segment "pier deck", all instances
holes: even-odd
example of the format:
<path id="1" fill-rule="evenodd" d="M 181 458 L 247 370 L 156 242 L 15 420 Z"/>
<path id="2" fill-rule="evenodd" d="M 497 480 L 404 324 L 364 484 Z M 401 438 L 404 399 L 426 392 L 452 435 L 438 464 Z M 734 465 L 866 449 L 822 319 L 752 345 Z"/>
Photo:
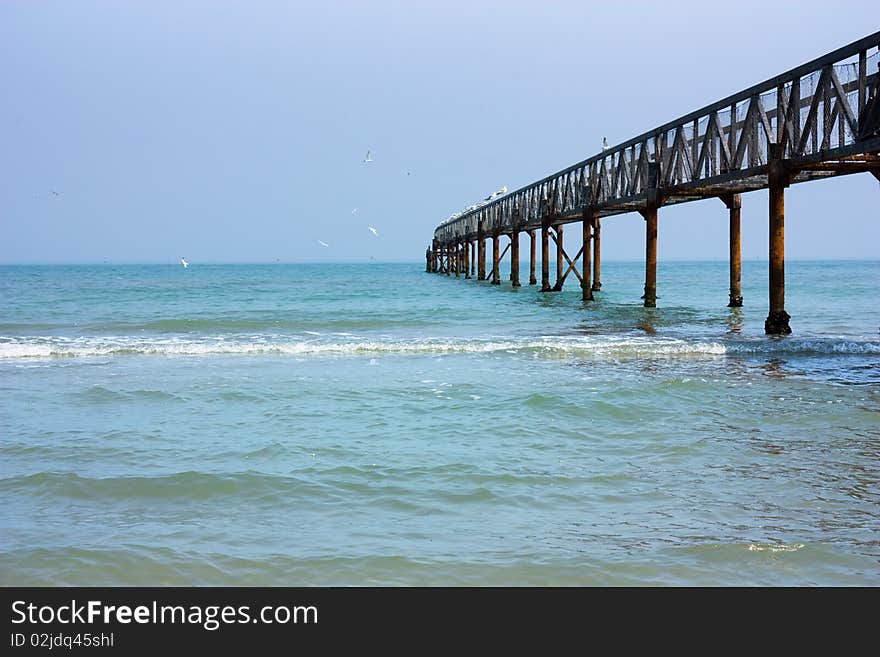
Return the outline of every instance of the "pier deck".
<path id="1" fill-rule="evenodd" d="M 769 286 L 770 310 L 764 327 L 768 334 L 790 334 L 789 319 L 784 307 L 784 190 L 793 184 L 842 175 L 867 172 L 880 177 L 880 34 L 876 33 L 640 135 L 517 190 L 453 216 L 438 225 L 426 254 L 426 271 L 471 276 L 476 268 L 477 280 L 486 279 L 485 239 L 493 239 L 492 283 L 500 283 L 500 237 L 507 237 L 512 247 L 511 280 L 519 286 L 519 238 L 522 231 L 530 236 L 530 284 L 536 284 L 536 231 L 541 233 L 541 290 L 560 291 L 568 275 L 574 272 L 588 301 L 600 287 L 601 218 L 628 212 L 641 212 L 646 224 L 646 261 L 644 306 L 656 305 L 656 279 L 658 210 L 666 205 L 718 197 L 728 207 L 730 227 L 730 306 L 741 306 L 740 271 L 740 194 L 769 188 Z M 564 249 L 563 225 L 582 221 L 582 246 L 573 259 Z M 550 285 L 550 239 L 556 244 L 556 280 Z"/>

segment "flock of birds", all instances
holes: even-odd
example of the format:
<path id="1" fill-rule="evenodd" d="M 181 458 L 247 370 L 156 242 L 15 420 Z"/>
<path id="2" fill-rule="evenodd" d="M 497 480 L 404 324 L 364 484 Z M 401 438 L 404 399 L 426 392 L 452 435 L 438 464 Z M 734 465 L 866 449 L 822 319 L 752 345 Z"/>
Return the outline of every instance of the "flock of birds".
<path id="1" fill-rule="evenodd" d="M 371 150 L 368 150 L 363 160 L 365 164 L 373 162 Z M 368 225 L 367 228 L 374 237 L 378 237 L 378 229 L 372 225 Z M 185 270 L 189 267 L 189 263 L 184 256 L 180 258 L 180 263 Z M 330 248 L 330 244 L 328 242 L 319 239 L 318 244 L 324 248 Z M 355 208 L 351 210 L 351 214 L 356 214 L 359 210 Z M 404 170 L 404 174 L 408 176 L 411 175 L 409 171 Z M 57 196 L 57 192 L 54 192 Z"/>
<path id="2" fill-rule="evenodd" d="M 451 215 L 446 221 L 451 221 L 488 203 L 508 193 L 508 188 L 503 186 L 481 200 Z M 372 157 L 371 149 L 367 151 L 362 163 L 368 164 L 374 161 Z M 367 228 L 374 237 L 378 237 L 378 229 L 372 225 L 368 225 Z M 184 269 L 189 268 L 189 263 L 184 257 L 180 257 L 180 262 Z M 607 138 L 603 138 L 603 143 L 602 147 L 603 151 L 610 149 Z M 318 244 L 324 248 L 330 248 L 330 243 L 319 239 Z M 351 210 L 351 214 L 356 214 L 358 210 L 355 208 Z M 403 173 L 409 177 L 410 171 L 404 170 Z M 58 195 L 53 189 L 53 194 Z"/>
<path id="3" fill-rule="evenodd" d="M 364 164 L 368 164 L 374 161 L 372 157 L 371 150 L 368 149 L 364 158 L 363 161 Z M 367 227 L 374 237 L 378 237 L 378 229 L 372 225 L 368 225 Z M 330 244 L 324 241 L 319 239 L 318 242 L 319 245 L 324 248 L 329 248 Z M 355 208 L 351 210 L 351 214 L 356 214 L 358 210 Z M 404 171 L 405 175 L 410 175 L 410 172 Z"/>
<path id="4" fill-rule="evenodd" d="M 488 203 L 508 193 L 508 187 L 502 186 L 496 191 L 477 202 L 451 215 L 445 222 L 451 221 Z M 371 150 L 368 149 L 362 163 L 367 164 L 373 162 Z M 373 225 L 366 226 L 373 236 L 378 237 L 378 230 Z M 603 138 L 603 151 L 610 149 L 607 138 Z M 319 245 L 325 248 L 331 247 L 328 243 L 322 240 L 318 240 Z M 403 173 L 409 177 L 410 171 L 404 170 Z M 357 214 L 357 208 L 353 208 L 352 214 Z"/>
<path id="5" fill-rule="evenodd" d="M 451 215 L 444 223 L 451 221 L 486 204 L 491 202 L 497 198 L 508 193 L 508 188 L 503 186 L 480 201 L 470 205 L 462 210 Z M 368 149 L 362 163 L 367 164 L 374 162 L 371 151 Z M 378 229 L 372 225 L 368 225 L 367 228 L 374 237 L 378 237 Z M 185 257 L 180 257 L 180 263 L 185 270 L 189 267 L 189 263 Z M 602 150 L 605 151 L 610 149 L 607 138 L 603 138 Z M 330 243 L 319 239 L 318 244 L 324 248 L 330 248 Z M 50 195 L 56 197 L 60 196 L 59 191 L 52 189 L 48 191 Z M 403 173 L 409 177 L 410 171 L 404 169 Z M 352 209 L 351 214 L 357 214 L 358 208 Z"/>
<path id="6" fill-rule="evenodd" d="M 476 203 L 472 204 L 460 211 L 452 214 L 444 223 L 451 221 L 486 204 L 491 202 L 497 198 L 508 193 L 508 189 L 505 185 Z M 371 149 L 367 151 L 362 163 L 368 164 L 374 161 L 372 157 Z M 367 228 L 374 237 L 378 237 L 378 229 L 372 225 L 368 225 Z M 189 263 L 185 257 L 180 257 L 180 263 L 185 270 L 189 267 Z M 607 138 L 603 138 L 603 143 L 602 147 L 603 151 L 610 149 Z M 331 244 L 319 239 L 318 244 L 324 248 L 329 248 Z M 49 191 L 51 195 L 56 197 L 60 194 L 53 189 Z M 356 214 L 358 210 L 355 208 L 351 210 L 351 214 Z M 403 173 L 409 177 L 410 171 L 404 170 Z"/>

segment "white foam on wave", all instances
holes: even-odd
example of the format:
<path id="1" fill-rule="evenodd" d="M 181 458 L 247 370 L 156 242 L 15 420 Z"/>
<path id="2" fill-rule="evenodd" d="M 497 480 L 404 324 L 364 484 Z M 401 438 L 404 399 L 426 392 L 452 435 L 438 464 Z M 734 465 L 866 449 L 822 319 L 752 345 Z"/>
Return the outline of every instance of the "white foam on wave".
<path id="1" fill-rule="evenodd" d="M 726 345 L 727 352 L 734 354 L 786 354 L 869 355 L 880 354 L 880 342 L 867 341 L 863 342 L 836 338 L 805 338 L 799 339 L 787 338 L 783 340 L 763 340 L 732 342 Z"/>
<path id="2" fill-rule="evenodd" d="M 134 336 L 62 338 L 58 337 L 0 338 L 0 358 L 93 357 L 132 354 L 178 356 L 190 356 L 222 354 L 338 355 L 481 353 L 502 352 L 518 353 L 533 352 L 548 354 L 628 354 L 633 355 L 724 354 L 725 346 L 715 343 L 687 342 L 683 340 L 636 338 L 618 340 L 567 336 L 544 336 L 536 338 L 442 338 L 402 339 L 384 338 L 337 341 L 299 340 L 291 337 L 258 335 L 249 337 L 212 336 L 196 340 L 189 338 L 155 338 Z"/>
<path id="3" fill-rule="evenodd" d="M 784 552 L 795 552 L 805 547 L 803 543 L 789 544 L 779 543 L 781 544 L 751 544 L 748 546 L 748 550 L 754 552 L 764 552 L 764 551 L 773 553 Z"/>
<path id="4" fill-rule="evenodd" d="M 346 356 L 398 354 L 506 353 L 544 357 L 637 357 L 716 356 L 728 354 L 771 354 L 778 353 L 880 355 L 880 344 L 873 342 L 858 342 L 838 340 L 812 340 L 717 342 L 646 336 L 613 337 L 609 336 L 549 336 L 510 338 L 425 338 L 397 339 L 388 337 L 323 340 L 307 340 L 277 335 L 255 335 L 251 336 L 207 336 L 196 340 L 190 337 L 96 336 L 71 338 L 57 337 L 0 338 L 0 359 L 63 358 L 139 355 L 173 356 L 232 355 Z"/>
<path id="5" fill-rule="evenodd" d="M 53 355 L 53 348 L 47 344 L 37 344 L 26 342 L 12 342 L 10 343 L 4 343 L 0 344 L 0 358 L 13 358 L 49 357 Z"/>

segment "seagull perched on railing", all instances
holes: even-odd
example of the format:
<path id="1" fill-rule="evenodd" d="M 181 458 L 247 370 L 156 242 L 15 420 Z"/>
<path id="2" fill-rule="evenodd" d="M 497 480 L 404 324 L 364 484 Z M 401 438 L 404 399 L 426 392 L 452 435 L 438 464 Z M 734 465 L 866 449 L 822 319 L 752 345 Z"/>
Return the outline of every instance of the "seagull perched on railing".
<path id="1" fill-rule="evenodd" d="M 606 137 L 603 137 L 603 147 L 602 145 L 603 151 L 607 150 L 611 147 L 609 145 Z"/>
<path id="2" fill-rule="evenodd" d="M 508 188 L 505 186 L 502 187 L 485 198 L 484 201 L 493 201 L 496 197 L 504 195 L 508 192 Z"/>

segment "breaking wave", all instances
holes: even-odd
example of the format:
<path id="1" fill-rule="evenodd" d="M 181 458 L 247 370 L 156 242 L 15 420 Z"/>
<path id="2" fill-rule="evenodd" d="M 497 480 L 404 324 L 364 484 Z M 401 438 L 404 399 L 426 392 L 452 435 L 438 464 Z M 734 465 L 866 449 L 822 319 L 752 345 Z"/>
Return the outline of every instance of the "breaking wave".
<path id="1" fill-rule="evenodd" d="M 404 339 L 388 337 L 361 338 L 337 335 L 323 338 L 270 335 L 237 336 L 230 338 L 223 336 L 183 337 L 95 336 L 69 338 L 55 337 L 0 338 L 0 359 L 41 359 L 138 355 L 171 356 L 228 355 L 340 356 L 411 354 L 506 353 L 542 356 L 610 357 L 756 355 L 767 354 L 836 355 L 880 355 L 880 343 L 833 339 L 812 339 L 708 341 L 653 337 L 555 336 L 488 338 L 422 338 Z"/>

